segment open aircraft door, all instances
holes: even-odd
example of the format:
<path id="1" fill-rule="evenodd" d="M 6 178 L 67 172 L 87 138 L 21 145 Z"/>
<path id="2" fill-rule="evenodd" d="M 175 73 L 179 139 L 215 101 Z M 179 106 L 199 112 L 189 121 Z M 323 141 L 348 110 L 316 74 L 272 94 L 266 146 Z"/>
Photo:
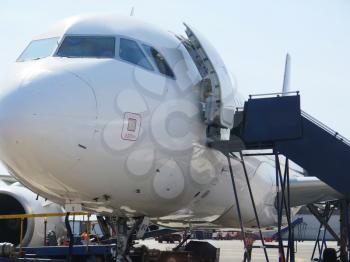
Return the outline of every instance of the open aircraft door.
<path id="1" fill-rule="evenodd" d="M 235 102 L 234 98 L 235 92 L 231 79 L 223 62 L 220 56 L 212 45 L 197 31 L 191 27 L 185 24 L 186 29 L 186 33 L 191 44 L 192 49 L 190 52 L 201 74 L 203 79 L 201 83 L 201 95 L 204 106 L 204 111 L 205 123 L 210 126 L 214 126 L 224 128 L 233 128 L 233 117 L 235 109 Z"/>

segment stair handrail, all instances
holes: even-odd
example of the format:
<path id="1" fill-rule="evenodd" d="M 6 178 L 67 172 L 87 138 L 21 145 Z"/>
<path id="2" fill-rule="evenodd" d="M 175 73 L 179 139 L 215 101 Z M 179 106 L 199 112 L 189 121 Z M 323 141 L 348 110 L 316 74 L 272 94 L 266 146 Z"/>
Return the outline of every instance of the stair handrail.
<path id="1" fill-rule="evenodd" d="M 285 92 L 279 92 L 269 93 L 253 94 L 249 94 L 249 99 L 251 99 L 255 97 L 279 97 L 293 95 L 299 95 L 300 91 L 289 91 Z"/>
<path id="2" fill-rule="evenodd" d="M 343 142 L 349 146 L 350 146 L 350 140 L 346 138 L 337 132 L 320 121 L 313 117 L 307 113 L 305 111 L 301 110 L 301 115 L 321 128 L 339 140 Z"/>

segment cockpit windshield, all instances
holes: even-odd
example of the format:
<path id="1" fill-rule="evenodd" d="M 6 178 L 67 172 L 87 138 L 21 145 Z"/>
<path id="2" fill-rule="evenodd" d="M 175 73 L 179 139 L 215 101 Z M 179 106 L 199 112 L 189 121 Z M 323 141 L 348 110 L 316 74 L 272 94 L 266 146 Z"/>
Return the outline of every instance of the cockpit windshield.
<path id="1" fill-rule="evenodd" d="M 59 37 L 53 37 L 55 38 L 40 39 L 31 41 L 30 43 L 17 60 L 17 62 L 22 62 L 30 60 L 35 60 L 47 57 L 53 54 L 56 49 L 58 45 Z"/>
<path id="2" fill-rule="evenodd" d="M 103 36 L 66 36 L 61 45 L 56 55 L 60 57 L 68 57 L 75 58 L 73 57 L 84 58 L 115 58 L 115 37 Z"/>

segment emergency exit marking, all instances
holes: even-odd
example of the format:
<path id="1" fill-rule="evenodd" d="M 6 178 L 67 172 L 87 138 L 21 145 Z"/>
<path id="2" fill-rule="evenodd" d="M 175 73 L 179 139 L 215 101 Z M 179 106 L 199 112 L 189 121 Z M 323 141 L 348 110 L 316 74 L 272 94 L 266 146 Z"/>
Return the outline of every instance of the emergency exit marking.
<path id="1" fill-rule="evenodd" d="M 135 141 L 137 140 L 139 134 L 141 123 L 141 115 L 134 113 L 126 112 L 124 115 L 123 123 L 122 136 L 121 134 L 122 139 L 126 140 Z"/>

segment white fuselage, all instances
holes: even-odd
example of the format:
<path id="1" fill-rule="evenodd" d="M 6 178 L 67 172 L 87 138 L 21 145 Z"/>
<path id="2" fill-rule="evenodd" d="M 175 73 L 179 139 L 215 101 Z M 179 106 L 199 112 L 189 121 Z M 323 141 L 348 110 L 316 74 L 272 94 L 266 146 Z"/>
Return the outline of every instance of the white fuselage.
<path id="1" fill-rule="evenodd" d="M 171 78 L 154 71 L 149 71 L 117 58 L 76 58 L 52 56 L 36 60 L 17 63 L 12 80 L 6 87 L 0 101 L 0 158 L 19 181 L 41 195 L 59 203 L 81 203 L 84 208 L 101 212 L 112 212 L 120 215 L 135 216 L 146 215 L 161 223 L 175 226 L 203 222 L 221 226 L 237 226 L 237 215 L 227 160 L 221 153 L 207 147 L 206 125 L 203 120 L 200 84 L 201 77 L 187 50 L 174 35 L 140 23 L 123 19 L 111 22 L 100 18 L 83 18 L 70 20 L 43 37 L 60 37 L 60 41 L 67 35 L 113 35 L 118 39 L 125 36 L 156 47 L 168 62 L 176 77 Z M 275 223 L 275 206 L 274 167 L 267 160 L 250 157 L 247 161 L 248 172 L 262 225 L 267 226 Z M 246 223 L 254 225 L 255 221 L 241 164 L 237 160 L 232 160 L 243 217 Z"/>

